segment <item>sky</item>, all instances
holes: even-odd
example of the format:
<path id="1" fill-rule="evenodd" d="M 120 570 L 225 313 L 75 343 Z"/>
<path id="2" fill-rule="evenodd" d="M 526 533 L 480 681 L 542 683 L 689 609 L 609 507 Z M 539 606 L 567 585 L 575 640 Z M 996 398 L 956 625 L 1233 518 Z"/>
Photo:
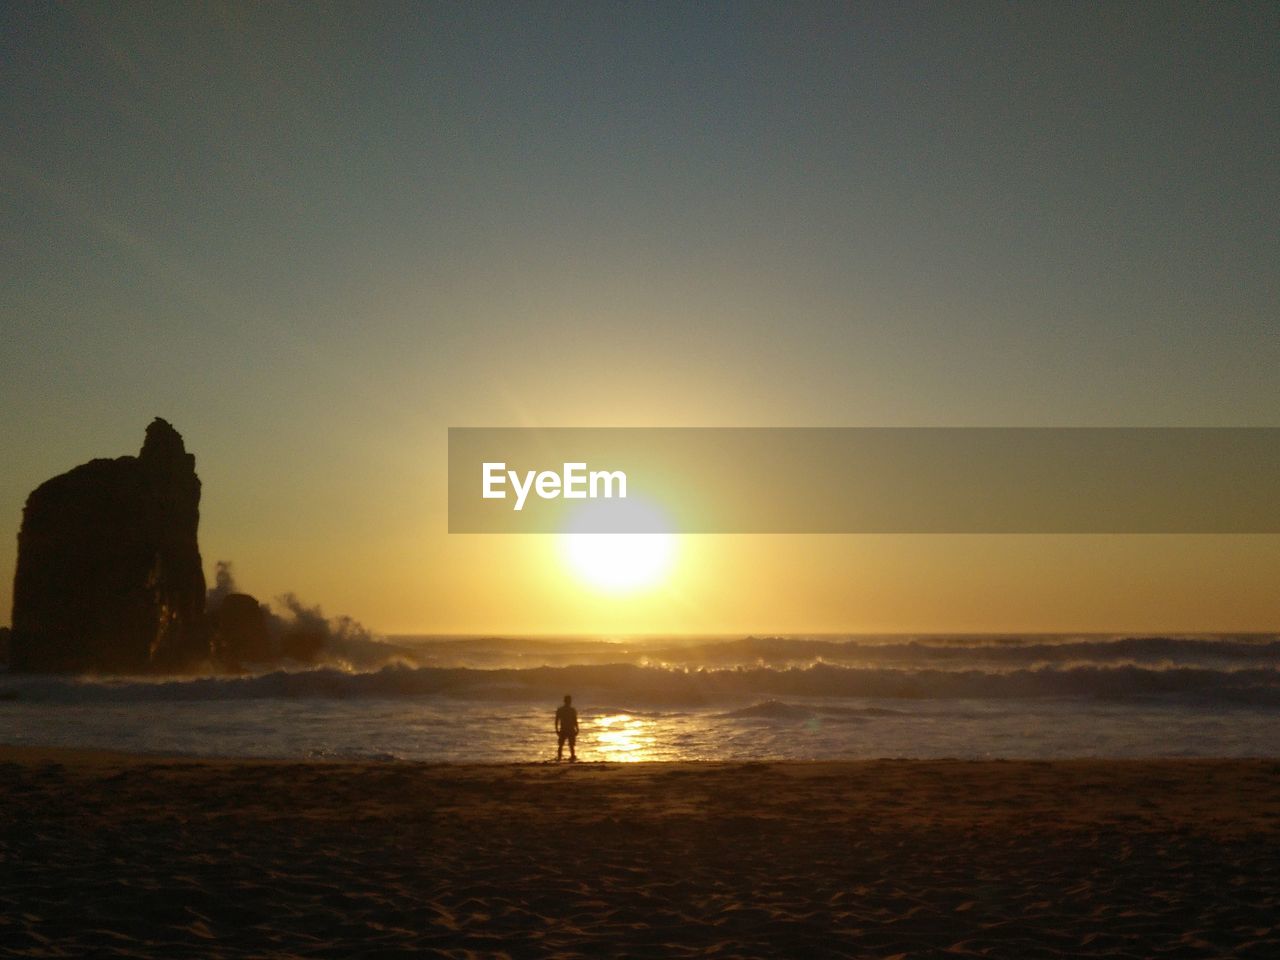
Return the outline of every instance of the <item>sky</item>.
<path id="1" fill-rule="evenodd" d="M 4 5 L 0 375 L 0 622 L 6 622 L 22 503 L 38 483 L 91 458 L 136 453 L 150 418 L 163 415 L 184 435 L 204 484 L 200 541 L 207 571 L 229 559 L 241 587 L 266 600 L 288 591 L 387 633 L 1178 631 L 1280 630 L 1280 536 L 729 536 L 681 538 L 669 575 L 635 595 L 606 595 L 572 574 L 554 537 L 447 535 L 446 448 L 448 426 L 1280 426 L 1280 164 L 1280 7 L 1272 3 L 1166 4 L 8 4 Z"/>

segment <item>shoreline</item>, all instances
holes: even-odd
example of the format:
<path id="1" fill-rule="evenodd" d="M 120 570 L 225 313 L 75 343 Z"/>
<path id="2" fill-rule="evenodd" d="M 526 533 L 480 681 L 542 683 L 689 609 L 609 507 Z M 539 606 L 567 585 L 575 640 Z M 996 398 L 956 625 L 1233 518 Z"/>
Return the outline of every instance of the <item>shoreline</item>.
<path id="1" fill-rule="evenodd" d="M 853 767 L 870 764 L 1006 764 L 1035 766 L 1052 765 L 1106 765 L 1135 766 L 1153 764 L 1276 764 L 1280 769 L 1280 753 L 1243 756 L 1188 756 L 1112 757 L 1087 755 L 1049 758 L 948 756 L 944 757 L 883 756 L 846 759 L 773 759 L 609 760 L 585 758 L 577 761 L 529 760 L 462 761 L 395 757 L 289 757 L 206 755 L 50 745 L 0 743 L 0 763 L 27 763 L 39 761 L 69 764 L 86 763 L 91 764 L 116 763 L 125 765 L 161 761 L 196 764 L 250 764 L 370 766 L 376 768 L 397 766 L 497 769 L 555 766 L 626 768 L 748 766 L 793 767 L 820 766 Z"/>
<path id="2" fill-rule="evenodd" d="M 465 764 L 389 761 L 201 759 L 34 747 L 0 747 L 0 956 L 108 952 L 134 957 L 455 956 L 461 951 L 516 957 L 629 956 L 773 957 L 1076 956 L 1258 957 L 1280 955 L 1280 764 L 1279 760 L 937 760 Z"/>
<path id="3" fill-rule="evenodd" d="M 793 767 L 821 766 L 852 767 L 869 764 L 960 765 L 966 764 L 1061 765 L 1105 765 L 1128 766 L 1172 764 L 1204 765 L 1219 764 L 1274 764 L 1280 769 L 1280 749 L 1274 754 L 1218 756 L 1093 756 L 1087 755 L 1055 757 L 945 756 L 930 757 L 890 756 L 826 759 L 760 758 L 629 760 L 581 758 L 573 763 L 551 759 L 509 760 L 459 760 L 388 756 L 382 757 L 338 756 L 292 757 L 218 755 L 50 745 L 0 743 L 0 764 L 40 762 L 99 765 L 110 763 L 126 765 L 161 761 L 191 764 L 249 764 L 370 766 L 377 769 L 396 766 L 492 769 L 555 767 L 657 768 L 662 767 L 731 767 L 750 766 Z"/>

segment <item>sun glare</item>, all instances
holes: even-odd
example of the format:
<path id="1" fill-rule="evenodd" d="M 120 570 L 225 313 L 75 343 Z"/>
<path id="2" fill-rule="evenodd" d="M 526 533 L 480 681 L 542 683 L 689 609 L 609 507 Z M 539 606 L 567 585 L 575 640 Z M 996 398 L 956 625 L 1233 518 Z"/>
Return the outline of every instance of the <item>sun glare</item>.
<path id="1" fill-rule="evenodd" d="M 655 586 L 667 576 L 673 564 L 676 543 L 662 512 L 644 500 L 614 501 L 588 503 L 575 514 L 567 531 L 561 537 L 563 554 L 569 568 L 580 580 L 605 593 L 618 594 L 634 592 Z M 616 531 L 619 527 L 647 532 L 593 532 L 602 529 Z"/>
<path id="2" fill-rule="evenodd" d="M 625 593 L 653 586 L 663 578 L 670 568 L 674 546 L 672 534 L 566 534 L 563 539 L 566 558 L 575 575 L 596 588 L 612 593 Z"/>

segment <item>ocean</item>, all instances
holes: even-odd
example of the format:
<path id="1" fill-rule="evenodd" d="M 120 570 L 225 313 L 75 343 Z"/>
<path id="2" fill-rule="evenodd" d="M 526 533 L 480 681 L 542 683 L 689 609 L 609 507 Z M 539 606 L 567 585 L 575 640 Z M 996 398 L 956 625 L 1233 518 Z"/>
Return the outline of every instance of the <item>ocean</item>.
<path id="1" fill-rule="evenodd" d="M 703 760 L 827 760 L 869 758 L 1280 757 L 1280 636 L 1004 636 L 664 638 L 473 638 L 395 637 L 320 666 L 227 677 L 62 677 L 0 673 L 0 744 L 84 747 L 205 757 L 384 759 L 493 763 L 551 761 L 556 751 L 552 717 L 564 694 L 572 694 L 582 720 L 578 751 L 582 761 Z"/>

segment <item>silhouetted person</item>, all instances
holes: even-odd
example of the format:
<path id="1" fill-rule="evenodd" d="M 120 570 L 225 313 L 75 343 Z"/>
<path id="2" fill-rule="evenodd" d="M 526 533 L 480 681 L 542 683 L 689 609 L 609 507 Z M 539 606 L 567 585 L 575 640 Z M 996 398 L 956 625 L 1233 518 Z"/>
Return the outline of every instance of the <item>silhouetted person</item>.
<path id="1" fill-rule="evenodd" d="M 567 740 L 570 750 L 570 762 L 576 762 L 576 740 L 579 729 L 578 716 L 576 709 L 572 705 L 572 695 L 565 695 L 563 705 L 556 710 L 555 717 L 555 727 L 558 738 L 557 762 L 561 761 L 564 746 Z"/>

